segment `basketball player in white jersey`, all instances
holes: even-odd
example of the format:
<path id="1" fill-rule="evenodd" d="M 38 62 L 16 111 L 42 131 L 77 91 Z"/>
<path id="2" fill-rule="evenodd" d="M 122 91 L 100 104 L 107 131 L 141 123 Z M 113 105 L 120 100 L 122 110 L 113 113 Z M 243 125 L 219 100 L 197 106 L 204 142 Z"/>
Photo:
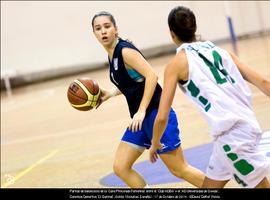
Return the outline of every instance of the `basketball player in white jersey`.
<path id="1" fill-rule="evenodd" d="M 196 19 L 192 11 L 185 7 L 180 6 L 173 9 L 168 16 L 168 22 L 172 39 L 178 47 L 176 55 L 167 66 L 164 75 L 164 82 L 162 94 L 157 116 L 155 120 L 153 131 L 152 145 L 149 152 L 151 162 L 155 162 L 157 158 L 156 150 L 161 148 L 160 139 L 168 122 L 168 115 L 174 96 L 177 84 L 178 84 L 184 93 L 197 105 L 209 124 L 214 143 L 213 150 L 206 173 L 206 177 L 202 187 L 222 188 L 233 177 L 240 186 L 247 188 L 260 187 L 269 189 L 270 185 L 266 177 L 270 170 L 270 164 L 265 155 L 259 152 L 257 146 L 262 134 L 261 130 L 251 106 L 251 92 L 245 80 L 255 85 L 268 96 L 270 96 L 270 82 L 243 63 L 234 55 L 216 46 L 210 41 L 202 42 L 196 41 L 195 37 L 196 27 Z"/>

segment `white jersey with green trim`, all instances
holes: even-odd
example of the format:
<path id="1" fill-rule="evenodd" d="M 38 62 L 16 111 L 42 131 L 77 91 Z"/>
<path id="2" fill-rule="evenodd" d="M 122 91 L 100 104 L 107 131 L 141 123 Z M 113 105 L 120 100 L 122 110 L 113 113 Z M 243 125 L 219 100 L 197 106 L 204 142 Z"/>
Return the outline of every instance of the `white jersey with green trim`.
<path id="1" fill-rule="evenodd" d="M 241 121 L 248 123 L 252 126 L 255 132 L 261 133 L 261 130 L 256 118 L 255 114 L 252 109 L 251 100 L 251 92 L 247 84 L 243 78 L 228 52 L 216 46 L 210 41 L 204 42 L 183 43 L 177 50 L 177 54 L 180 50 L 185 50 L 188 62 L 189 72 L 189 77 L 187 82 L 182 85 L 179 81 L 179 85 L 183 92 L 192 99 L 206 118 L 207 121 L 210 127 L 211 135 L 215 137 L 230 129 L 236 122 Z"/>

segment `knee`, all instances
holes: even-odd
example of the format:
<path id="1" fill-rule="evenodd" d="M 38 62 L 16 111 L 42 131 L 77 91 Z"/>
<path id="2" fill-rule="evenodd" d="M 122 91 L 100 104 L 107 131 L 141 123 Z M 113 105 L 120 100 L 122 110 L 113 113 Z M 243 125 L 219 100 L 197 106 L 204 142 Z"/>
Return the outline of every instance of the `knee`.
<path id="1" fill-rule="evenodd" d="M 177 169 L 171 169 L 170 172 L 175 176 L 179 178 L 183 178 L 183 176 L 182 171 L 181 171 Z"/>
<path id="2" fill-rule="evenodd" d="M 122 177 L 125 173 L 126 172 L 128 171 L 128 167 L 121 163 L 115 162 L 113 165 L 113 170 L 115 174 L 119 177 Z"/>
<path id="3" fill-rule="evenodd" d="M 170 169 L 170 172 L 175 176 L 179 178 L 182 178 L 183 179 L 186 169 L 187 166 L 183 165 L 179 166 L 178 166 Z"/>

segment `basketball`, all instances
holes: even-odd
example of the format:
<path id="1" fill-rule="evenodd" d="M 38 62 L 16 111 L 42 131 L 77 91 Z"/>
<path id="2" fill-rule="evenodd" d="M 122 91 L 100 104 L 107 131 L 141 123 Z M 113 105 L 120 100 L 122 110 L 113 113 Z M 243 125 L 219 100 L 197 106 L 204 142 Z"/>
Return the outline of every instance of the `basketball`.
<path id="1" fill-rule="evenodd" d="M 81 111 L 85 111 L 90 110 L 96 106 L 100 96 L 100 89 L 98 84 L 93 79 L 87 78 L 80 78 L 75 80 L 70 84 L 67 92 L 67 96 L 70 103 L 72 107 L 76 109 Z"/>

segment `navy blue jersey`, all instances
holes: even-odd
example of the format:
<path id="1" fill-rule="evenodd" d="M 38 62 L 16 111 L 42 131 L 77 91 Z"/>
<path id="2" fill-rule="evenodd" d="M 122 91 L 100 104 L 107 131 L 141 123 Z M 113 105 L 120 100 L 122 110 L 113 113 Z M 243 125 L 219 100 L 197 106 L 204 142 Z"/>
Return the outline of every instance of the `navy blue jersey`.
<path id="1" fill-rule="evenodd" d="M 130 48 L 135 50 L 142 54 L 136 47 L 129 42 L 121 39 L 119 37 L 119 41 L 116 46 L 114 50 L 112 60 L 109 59 L 110 71 L 110 79 L 115 86 L 119 89 L 126 98 L 128 105 L 131 118 L 133 118 L 134 114 L 138 111 L 144 92 L 145 83 L 145 79 L 141 82 L 137 82 L 130 77 L 125 66 L 122 54 L 122 49 L 125 48 Z M 146 115 L 147 115 L 153 110 L 157 108 L 158 108 L 161 94 L 162 90 L 159 84 L 157 84 L 153 95 L 149 105 L 146 111 Z"/>

